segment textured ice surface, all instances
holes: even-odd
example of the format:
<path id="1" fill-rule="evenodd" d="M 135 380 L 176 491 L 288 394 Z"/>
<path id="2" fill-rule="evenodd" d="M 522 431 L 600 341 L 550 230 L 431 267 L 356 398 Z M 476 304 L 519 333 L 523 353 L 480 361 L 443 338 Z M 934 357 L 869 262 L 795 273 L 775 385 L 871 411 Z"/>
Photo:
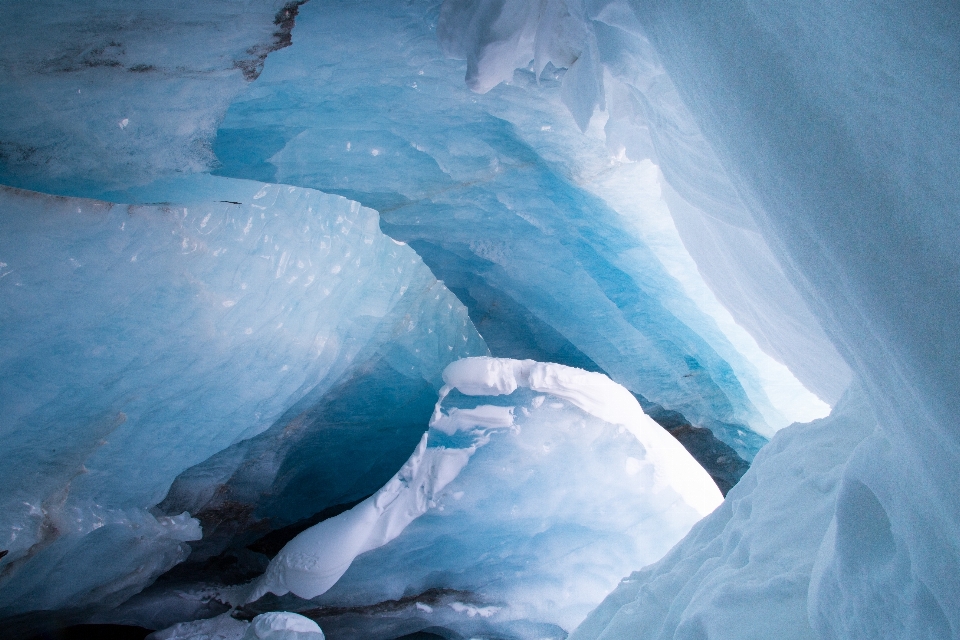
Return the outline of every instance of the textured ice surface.
<path id="1" fill-rule="evenodd" d="M 324 634 L 316 622 L 298 614 L 287 612 L 269 612 L 257 616 L 249 623 L 232 618 L 228 613 L 213 618 L 194 622 L 180 623 L 169 628 L 150 635 L 150 640 L 324 640 Z"/>
<path id="2" fill-rule="evenodd" d="M 445 59 L 436 43 L 437 4 L 314 2 L 301 7 L 292 47 L 271 54 L 259 79 L 229 108 L 213 146 L 221 165 L 218 174 L 303 185 L 347 195 L 381 211 L 384 231 L 413 247 L 469 308 L 474 322 L 496 355 L 539 359 L 602 370 L 633 391 L 712 429 L 748 459 L 763 441 L 743 426 L 768 436 L 793 420 L 823 415 L 828 409 L 738 327 L 710 293 L 688 257 L 672 224 L 658 169 L 648 161 L 639 164 L 612 156 L 598 127 L 583 135 L 564 106 L 559 71 L 538 81 L 532 72 L 520 72 L 511 84 L 478 96 L 462 85 L 463 62 Z M 817 329 L 795 325 L 796 332 L 806 336 Z M 771 326 L 784 325 L 767 314 Z"/>
<path id="3" fill-rule="evenodd" d="M 81 3 L 55 0 L 40 2 L 5 2 L 0 6 L 3 46 L 0 60 L 0 150 L 0 184 L 63 194 L 96 197 L 104 189 L 151 181 L 160 175 L 207 171 L 215 161 L 209 145 L 224 110 L 258 72 L 267 53 L 289 41 L 290 11 L 284 11 L 285 0 L 209 1 L 189 4 L 173 0 L 138 2 L 102 0 Z"/>
<path id="4" fill-rule="evenodd" d="M 724 333 L 757 367 L 777 407 L 793 405 L 789 420 L 808 420 L 826 414 L 797 399 L 804 395 L 787 383 L 792 378 L 753 351 L 759 347 L 786 364 L 805 385 L 831 404 L 837 400 L 851 378 L 849 370 L 767 246 L 747 206 L 674 85 L 633 8 L 625 1 L 546 0 L 538 9 L 524 0 L 488 3 L 465 0 L 444 1 L 438 25 L 438 39 L 447 55 L 467 60 L 466 83 L 482 93 L 503 81 L 517 83 L 516 68 L 537 77 L 540 84 L 555 77 L 557 66 L 570 69 L 561 77 L 559 97 L 585 134 L 603 127 L 601 138 L 609 152 L 619 160 L 652 160 L 663 174 L 654 184 L 656 197 L 650 202 L 650 180 L 636 180 L 636 166 L 616 162 L 596 163 L 605 156 L 563 135 L 566 150 L 544 148 L 543 139 L 532 144 L 545 159 L 577 165 L 576 181 L 605 200 L 618 213 L 641 223 L 635 228 L 702 309 L 717 319 Z M 552 123 L 545 138 L 556 138 L 559 129 Z M 687 251 L 696 262 L 699 273 L 691 272 Z M 664 225 L 662 212 L 668 209 L 672 220 Z M 683 249 L 677 244 L 675 229 L 683 240 Z M 718 311 L 717 299 L 729 310 Z M 525 117 L 538 112 L 528 106 Z M 730 312 L 740 326 L 729 321 Z M 740 325 L 751 333 L 744 337 Z"/>
<path id="5" fill-rule="evenodd" d="M 296 417 L 322 405 L 325 394 L 366 371 L 390 372 L 367 390 L 371 399 L 392 395 L 401 407 L 424 391 L 440 388 L 443 365 L 459 357 L 487 353 L 463 307 L 410 250 L 381 234 L 376 213 L 344 198 L 296 188 L 247 183 L 234 186 L 237 203 L 219 202 L 172 206 L 124 206 L 2 188 L 0 197 L 0 417 L 5 445 L 0 453 L 2 581 L 0 607 L 6 611 L 83 605 L 96 601 L 98 581 L 129 596 L 187 554 L 182 542 L 199 538 L 199 526 L 187 516 L 158 519 L 142 510 L 160 502 L 179 473 L 236 443 L 271 428 L 296 431 Z M 409 452 L 407 440 L 395 430 L 362 432 L 366 455 L 376 462 Z M 367 467 L 342 465 L 337 471 L 348 485 L 370 472 Z M 62 584 L 53 577 L 67 570 L 57 563 L 69 553 L 69 574 L 81 577 Z M 216 494 L 219 481 L 210 475 L 197 491 Z M 427 406 L 409 438 L 415 442 L 431 409 Z M 393 471 L 388 468 L 366 481 L 378 484 Z M 269 484 L 278 468 L 260 467 Z M 150 547 L 155 555 L 147 565 L 140 557 Z M 132 547 L 114 555 L 109 548 Z"/>
<path id="6" fill-rule="evenodd" d="M 423 607 L 409 606 L 389 630 L 383 621 L 356 622 L 339 630 L 343 637 L 393 637 L 437 623 L 465 634 L 505 629 L 520 637 L 532 637 L 521 629 L 551 625 L 570 631 L 617 583 L 625 566 L 643 566 L 657 560 L 702 517 L 720 505 L 721 495 L 707 474 L 675 440 L 645 414 L 632 394 L 603 375 L 554 364 L 491 358 L 470 358 L 448 365 L 431 428 L 405 466 L 379 492 L 351 510 L 302 533 L 279 553 L 249 599 L 255 600 L 269 591 L 282 595 L 288 591 L 315 601 L 303 606 L 320 618 L 425 593 Z M 460 600 L 430 606 L 430 593 L 461 593 Z M 436 607 L 447 615 L 430 617 Z"/>

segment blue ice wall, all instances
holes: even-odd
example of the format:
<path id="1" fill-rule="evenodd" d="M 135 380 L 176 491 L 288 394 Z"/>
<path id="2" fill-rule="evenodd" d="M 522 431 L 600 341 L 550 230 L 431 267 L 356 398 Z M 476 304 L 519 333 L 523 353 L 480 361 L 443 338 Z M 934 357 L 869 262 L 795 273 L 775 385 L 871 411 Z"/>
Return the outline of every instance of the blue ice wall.
<path id="1" fill-rule="evenodd" d="M 625 231 L 620 214 L 577 184 L 581 168 L 558 151 L 564 141 L 583 137 L 559 100 L 558 81 L 520 74 L 515 85 L 479 97 L 461 84 L 462 63 L 444 59 L 434 39 L 438 5 L 324 2 L 304 5 L 299 16 L 294 46 L 271 56 L 261 77 L 230 107 L 213 143 L 221 175 L 296 184 L 346 195 L 381 211 L 383 231 L 409 244 L 469 308 L 473 320 L 496 354 L 561 362 L 603 370 L 645 398 L 681 412 L 696 423 L 708 426 L 748 458 L 762 442 L 746 426 L 769 434 L 768 420 L 779 424 L 761 393 L 749 398 L 740 380 L 755 384 L 748 373 L 740 376 L 714 345 L 726 345 L 726 357 L 741 360 L 710 319 L 697 309 L 644 243 Z"/>
<path id="2" fill-rule="evenodd" d="M 431 411 L 420 399 L 434 396 L 444 365 L 461 357 L 488 353 L 463 308 L 411 250 L 380 233 L 376 213 L 344 198 L 293 187 L 245 183 L 233 186 L 234 197 L 250 203 L 208 202 L 176 206 L 124 206 L 4 188 L 0 194 L 0 326 L 0 424 L 5 444 L 0 460 L 3 567 L 1 608 L 5 613 L 65 607 L 110 606 L 109 593 L 129 597 L 187 554 L 178 544 L 199 538 L 197 522 L 181 511 L 197 511 L 226 479 L 208 475 L 186 507 L 158 520 L 145 510 L 161 502 L 179 473 L 259 433 L 296 432 L 328 403 L 351 416 L 320 423 L 329 430 L 327 456 L 340 464 L 323 472 L 337 476 L 343 493 L 378 486 L 409 453 Z M 105 537 L 110 530 L 115 544 L 135 544 L 138 535 L 155 554 L 150 570 L 142 569 L 141 550 L 99 572 L 83 568 L 107 551 L 90 537 Z M 365 421 L 365 403 L 388 411 L 405 411 L 407 418 L 378 426 Z M 366 379 L 366 395 L 350 404 L 338 404 L 350 379 Z M 282 468 L 261 464 L 256 479 L 268 488 Z M 350 443 L 356 443 L 355 456 L 344 462 Z"/>

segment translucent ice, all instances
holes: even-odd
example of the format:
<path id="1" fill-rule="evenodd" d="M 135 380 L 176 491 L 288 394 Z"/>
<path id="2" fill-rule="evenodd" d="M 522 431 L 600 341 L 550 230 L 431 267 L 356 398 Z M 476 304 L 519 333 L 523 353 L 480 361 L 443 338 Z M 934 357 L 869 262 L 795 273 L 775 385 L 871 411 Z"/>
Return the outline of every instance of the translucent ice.
<path id="1" fill-rule="evenodd" d="M 0 457 L 0 561 L 3 565 L 1 607 L 4 611 L 111 603 L 82 595 L 97 586 L 131 595 L 187 554 L 183 541 L 199 539 L 199 526 L 180 510 L 159 519 L 143 511 L 161 501 L 180 472 L 277 424 L 289 431 L 289 416 L 310 411 L 347 380 L 372 369 L 392 373 L 367 389 L 372 398 L 389 393 L 402 405 L 423 386 L 435 393 L 443 366 L 457 357 L 487 353 L 462 306 L 410 250 L 381 234 L 376 213 L 344 198 L 296 188 L 247 183 L 235 186 L 236 201 L 169 206 L 122 206 L 87 200 L 59 198 L 7 188 L 0 189 L 0 423 L 5 444 Z M 367 452 L 373 460 L 408 454 L 407 440 L 391 432 L 362 432 Z M 57 564 L 66 556 L 79 577 L 61 583 L 51 577 L 67 570 Z M 357 464 L 338 471 L 348 484 L 370 472 Z M 427 405 L 411 437 L 418 438 L 430 410 Z M 208 496 L 218 488 L 214 480 L 198 488 Z M 133 546 L 126 553 L 109 553 L 122 545 Z M 270 478 L 278 469 L 260 468 Z"/>
<path id="2" fill-rule="evenodd" d="M 300 10 L 293 46 L 271 55 L 260 78 L 230 107 L 213 143 L 221 175 L 290 183 L 344 194 L 380 211 L 386 233 L 410 245 L 465 304 L 495 355 L 553 361 L 605 372 L 630 390 L 710 428 L 748 459 L 763 442 L 753 431 L 767 437 L 793 420 L 822 416 L 828 410 L 729 317 L 707 288 L 693 263 L 670 257 L 687 253 L 671 222 L 657 167 L 612 158 L 600 129 L 583 134 L 570 117 L 557 79 L 521 71 L 511 83 L 478 96 L 462 85 L 463 63 L 444 58 L 435 40 L 436 5 L 373 3 L 308 3 Z M 805 336 L 816 332 L 765 314 L 764 321 Z M 771 287 L 791 291 L 767 268 Z"/>

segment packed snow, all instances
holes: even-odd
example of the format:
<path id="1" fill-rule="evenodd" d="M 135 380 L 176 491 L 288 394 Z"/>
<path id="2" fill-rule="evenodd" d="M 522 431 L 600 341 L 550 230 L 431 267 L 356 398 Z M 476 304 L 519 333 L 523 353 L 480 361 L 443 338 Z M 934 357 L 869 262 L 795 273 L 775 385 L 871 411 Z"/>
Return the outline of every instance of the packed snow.
<path id="1" fill-rule="evenodd" d="M 120 206 L 91 200 L 60 198 L 8 188 L 0 189 L 0 253 L 4 266 L 0 287 L 0 416 L 5 442 L 0 461 L 2 487 L 0 609 L 8 612 L 110 603 L 107 593 L 131 596 L 190 553 L 184 542 L 200 538 L 199 524 L 181 509 L 158 519 L 146 510 L 161 502 L 177 475 L 235 443 L 268 430 L 294 407 L 316 406 L 341 380 L 383 358 L 396 364 L 387 387 L 410 393 L 403 380 L 438 389 L 443 365 L 459 357 L 487 352 L 463 308 L 408 247 L 398 245 L 378 231 L 376 213 L 344 198 L 292 187 L 246 183 L 236 187 L 248 205 L 214 202 L 172 206 Z M 404 438 L 377 438 L 365 435 L 369 455 L 382 457 L 397 448 L 406 456 Z M 60 582 L 51 578 L 67 570 L 74 578 Z M 126 554 L 109 553 L 123 544 L 132 546 Z M 102 563 L 105 554 L 123 561 Z M 355 467 L 353 481 L 366 471 Z M 206 485 L 207 499 L 217 488 Z"/>

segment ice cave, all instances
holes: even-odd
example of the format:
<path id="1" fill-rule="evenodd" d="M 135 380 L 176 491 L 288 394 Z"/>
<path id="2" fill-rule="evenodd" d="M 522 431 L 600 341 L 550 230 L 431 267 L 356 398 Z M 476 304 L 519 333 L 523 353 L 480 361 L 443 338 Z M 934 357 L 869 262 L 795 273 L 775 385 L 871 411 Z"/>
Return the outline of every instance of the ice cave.
<path id="1" fill-rule="evenodd" d="M 2 0 L 0 15 L 0 637 L 16 640 L 925 640 L 960 639 L 960 5 L 954 0 L 194 0 Z"/>

